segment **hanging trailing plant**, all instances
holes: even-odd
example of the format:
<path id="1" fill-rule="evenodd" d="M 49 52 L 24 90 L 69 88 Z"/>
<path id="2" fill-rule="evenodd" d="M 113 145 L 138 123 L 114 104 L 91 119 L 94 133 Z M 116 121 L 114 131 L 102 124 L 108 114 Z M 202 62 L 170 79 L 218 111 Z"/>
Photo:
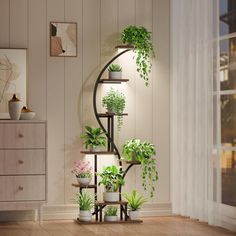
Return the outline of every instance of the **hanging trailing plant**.
<path id="1" fill-rule="evenodd" d="M 142 175 L 142 185 L 145 191 L 147 190 L 149 185 L 150 191 L 150 197 L 154 197 L 155 187 L 155 183 L 157 182 L 158 178 L 158 173 L 156 163 L 156 159 L 152 156 L 156 155 L 156 153 L 155 146 L 149 142 L 146 141 L 142 142 L 138 139 L 131 139 L 126 142 L 123 146 L 122 154 L 124 159 L 128 161 L 138 161 L 141 163 Z"/>
<path id="2" fill-rule="evenodd" d="M 126 27 L 122 32 L 121 39 L 122 43 L 132 45 L 134 46 L 134 51 L 136 54 L 136 59 L 137 71 L 139 72 L 140 76 L 144 81 L 146 86 L 148 86 L 149 82 L 149 80 L 148 76 L 151 71 L 152 63 L 151 65 L 151 60 L 155 55 L 152 42 L 151 39 L 151 32 L 148 31 L 145 27 L 141 26 L 140 27 L 134 26 L 130 26 Z"/>

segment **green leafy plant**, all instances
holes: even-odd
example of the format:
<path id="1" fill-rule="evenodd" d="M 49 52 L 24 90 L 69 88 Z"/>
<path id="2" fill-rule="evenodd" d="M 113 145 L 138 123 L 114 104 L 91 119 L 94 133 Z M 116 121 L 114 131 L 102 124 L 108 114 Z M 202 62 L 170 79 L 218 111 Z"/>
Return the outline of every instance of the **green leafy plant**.
<path id="1" fill-rule="evenodd" d="M 106 139 L 104 135 L 104 133 L 101 128 L 96 128 L 88 126 L 85 126 L 85 133 L 81 134 L 81 136 L 80 136 L 84 141 L 85 148 L 88 149 L 88 147 L 96 148 L 97 147 L 101 147 L 106 145 Z"/>
<path id="2" fill-rule="evenodd" d="M 118 64 L 111 64 L 108 69 L 108 71 L 113 72 L 121 72 L 122 71 L 122 67 Z"/>
<path id="3" fill-rule="evenodd" d="M 117 216 L 117 210 L 118 210 L 116 206 L 108 206 L 107 208 L 106 206 L 105 215 L 106 216 Z"/>
<path id="4" fill-rule="evenodd" d="M 104 185 L 107 192 L 117 192 L 120 186 L 124 185 L 125 183 L 124 179 L 123 178 L 123 172 L 116 167 L 117 166 L 111 165 L 113 166 L 109 166 L 105 167 L 101 173 L 97 173 L 97 175 L 101 177 L 101 182 L 100 180 L 99 185 L 103 184 Z"/>
<path id="5" fill-rule="evenodd" d="M 122 43 L 132 45 L 134 46 L 134 51 L 136 54 L 136 61 L 137 71 L 139 72 L 140 76 L 144 81 L 146 86 L 148 86 L 149 82 L 149 80 L 148 76 L 151 71 L 151 58 L 155 56 L 152 42 L 151 37 L 151 32 L 149 32 L 145 27 L 139 26 L 141 27 L 133 26 L 132 25 L 125 28 L 122 33 L 121 38 Z"/>
<path id="6" fill-rule="evenodd" d="M 154 197 L 155 187 L 155 182 L 157 182 L 158 178 L 158 173 L 156 163 L 156 159 L 152 156 L 156 155 L 156 153 L 155 146 L 149 142 L 146 141 L 142 142 L 138 139 L 132 139 L 128 141 L 123 145 L 122 154 L 123 158 L 128 161 L 137 161 L 141 163 L 142 173 L 142 183 L 144 190 L 147 190 L 147 183 L 150 188 L 150 197 Z"/>
<path id="7" fill-rule="evenodd" d="M 89 211 L 93 208 L 94 204 L 94 197 L 91 195 L 86 191 L 82 191 L 82 193 L 76 193 L 74 199 L 73 199 L 75 203 L 79 205 L 81 211 L 82 210 L 89 210 Z"/>
<path id="8" fill-rule="evenodd" d="M 117 90 L 115 90 L 111 87 L 109 91 L 102 99 L 102 106 L 106 108 L 109 111 L 107 112 L 112 112 L 116 114 L 117 116 L 117 125 L 119 131 L 123 123 L 123 117 L 122 115 L 125 108 L 125 105 L 126 103 L 124 94 L 120 92 Z"/>
<path id="9" fill-rule="evenodd" d="M 131 211 L 135 211 L 139 210 L 144 203 L 147 202 L 147 198 L 145 198 L 141 195 L 135 190 L 134 190 L 130 193 L 132 194 L 126 194 L 128 193 L 123 194 L 124 198 L 128 201 L 128 206 Z"/>

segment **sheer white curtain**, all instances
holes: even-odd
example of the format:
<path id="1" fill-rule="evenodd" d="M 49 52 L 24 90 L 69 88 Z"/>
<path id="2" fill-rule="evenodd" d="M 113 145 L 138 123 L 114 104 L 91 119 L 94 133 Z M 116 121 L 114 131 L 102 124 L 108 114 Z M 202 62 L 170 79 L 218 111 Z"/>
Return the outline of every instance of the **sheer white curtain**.
<path id="1" fill-rule="evenodd" d="M 211 113 L 212 105 L 212 85 L 213 75 L 212 69 L 213 65 L 212 48 L 212 38 L 213 26 L 212 17 L 213 7 L 212 0 L 172 0 L 171 5 L 171 63 L 172 67 L 171 76 L 171 105 L 172 109 L 171 128 L 172 132 L 171 136 L 172 180 L 172 200 L 174 213 L 209 222 L 211 215 L 210 203 L 212 191 L 210 157 L 211 143 L 212 121 Z"/>

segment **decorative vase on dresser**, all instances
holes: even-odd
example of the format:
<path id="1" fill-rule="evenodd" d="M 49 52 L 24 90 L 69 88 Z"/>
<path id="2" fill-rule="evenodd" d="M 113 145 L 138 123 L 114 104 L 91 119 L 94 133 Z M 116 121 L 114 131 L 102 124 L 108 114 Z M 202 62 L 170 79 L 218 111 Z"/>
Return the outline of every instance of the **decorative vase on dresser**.
<path id="1" fill-rule="evenodd" d="M 38 218 L 41 223 L 42 221 L 42 205 L 47 201 L 47 129 L 46 122 L 33 120 L 28 121 L 24 120 L 1 120 L 0 123 L 0 189 L 5 190 L 0 192 L 0 211 L 17 210 L 38 210 Z"/>

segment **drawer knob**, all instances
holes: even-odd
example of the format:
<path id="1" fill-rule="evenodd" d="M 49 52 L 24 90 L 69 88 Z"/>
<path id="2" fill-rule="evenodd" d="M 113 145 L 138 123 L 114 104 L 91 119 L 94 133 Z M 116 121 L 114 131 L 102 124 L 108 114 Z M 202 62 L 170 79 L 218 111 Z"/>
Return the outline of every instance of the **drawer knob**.
<path id="1" fill-rule="evenodd" d="M 21 133 L 19 133 L 18 137 L 21 138 L 23 138 L 25 136 Z"/>
<path id="2" fill-rule="evenodd" d="M 19 160 L 18 162 L 19 164 L 23 164 L 25 162 L 23 160 Z"/>
<path id="3" fill-rule="evenodd" d="M 24 187 L 23 189 L 23 186 L 19 186 L 18 189 L 18 190 L 23 191 Z"/>

